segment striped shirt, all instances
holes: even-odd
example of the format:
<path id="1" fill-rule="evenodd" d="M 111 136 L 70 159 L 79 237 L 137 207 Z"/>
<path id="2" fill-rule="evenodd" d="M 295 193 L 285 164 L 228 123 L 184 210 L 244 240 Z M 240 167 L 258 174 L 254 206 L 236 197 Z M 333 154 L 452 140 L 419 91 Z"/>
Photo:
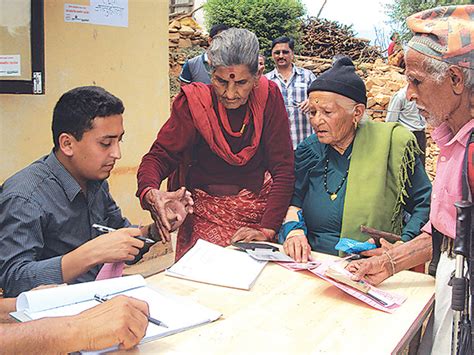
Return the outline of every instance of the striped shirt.
<path id="1" fill-rule="evenodd" d="M 61 257 L 99 235 L 91 226 L 94 222 L 116 228 L 128 226 L 130 222 L 121 216 L 121 211 L 112 198 L 106 181 L 89 181 L 87 195 L 83 193 L 78 183 L 52 153 L 38 160 L 6 180 L 0 188 L 0 288 L 4 289 L 5 297 L 14 297 L 22 292 L 43 284 L 63 284 Z M 84 274 L 80 275 L 74 282 L 93 281 L 102 265 L 97 265 Z"/>
<path id="2" fill-rule="evenodd" d="M 307 99 L 307 90 L 316 77 L 311 71 L 293 65 L 293 72 L 287 83 L 276 69 L 270 72 L 265 75 L 268 79 L 274 81 L 279 87 L 283 97 L 289 119 L 290 127 L 290 133 L 293 145 L 293 149 L 296 149 L 297 145 L 307 137 L 314 133 L 309 121 L 309 116 L 301 111 L 297 105 Z"/>

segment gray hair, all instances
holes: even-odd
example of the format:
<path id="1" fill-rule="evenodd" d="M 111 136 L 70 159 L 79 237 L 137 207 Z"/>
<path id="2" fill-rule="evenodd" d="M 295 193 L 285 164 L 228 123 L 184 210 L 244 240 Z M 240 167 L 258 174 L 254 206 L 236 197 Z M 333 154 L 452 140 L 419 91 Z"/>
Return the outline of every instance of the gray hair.
<path id="1" fill-rule="evenodd" d="M 428 56 L 425 57 L 422 63 L 424 69 L 431 77 L 437 84 L 441 84 L 441 82 L 445 80 L 448 73 L 449 67 L 454 64 L 447 63 Z M 462 72 L 464 77 L 465 87 L 469 89 L 474 87 L 474 76 L 471 69 L 462 67 L 458 67 Z M 407 52 L 412 49 L 408 47 Z"/>
<path id="2" fill-rule="evenodd" d="M 255 34 L 245 29 L 231 28 L 220 33 L 214 37 L 208 50 L 208 54 L 213 71 L 220 66 L 226 67 L 236 65 L 246 65 L 254 76 L 258 70 L 259 44 L 258 40 Z"/>

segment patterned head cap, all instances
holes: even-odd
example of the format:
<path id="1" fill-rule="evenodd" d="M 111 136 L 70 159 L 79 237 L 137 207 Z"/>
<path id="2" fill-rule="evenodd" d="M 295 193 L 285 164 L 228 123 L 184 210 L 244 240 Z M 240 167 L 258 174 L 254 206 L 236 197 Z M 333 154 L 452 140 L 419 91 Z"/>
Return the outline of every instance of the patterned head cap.
<path id="1" fill-rule="evenodd" d="M 430 57 L 452 64 L 467 68 L 473 69 L 474 63 L 474 5 L 460 5 L 458 6 L 447 6 L 426 10 L 415 14 L 407 18 L 407 25 L 410 30 L 415 34 L 408 44 L 409 47 Z"/>

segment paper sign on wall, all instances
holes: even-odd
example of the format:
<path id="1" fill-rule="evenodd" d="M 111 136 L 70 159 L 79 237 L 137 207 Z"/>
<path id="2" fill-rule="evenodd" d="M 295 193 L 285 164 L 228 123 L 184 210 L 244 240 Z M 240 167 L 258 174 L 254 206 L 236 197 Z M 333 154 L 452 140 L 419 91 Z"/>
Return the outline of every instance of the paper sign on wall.
<path id="1" fill-rule="evenodd" d="M 0 76 L 8 77 L 17 76 L 21 76 L 21 60 L 20 55 L 0 55 Z"/>
<path id="2" fill-rule="evenodd" d="M 66 22 L 70 22 L 89 23 L 90 21 L 90 15 L 89 6 L 78 5 L 74 4 L 64 4 L 64 21 Z"/>
<path id="3" fill-rule="evenodd" d="M 91 0 L 90 3 L 91 23 L 102 25 L 125 27 L 128 27 L 128 0 Z"/>
<path id="4" fill-rule="evenodd" d="M 64 22 L 86 23 L 111 26 L 124 27 L 128 27 L 128 0 L 90 0 L 90 6 L 71 4 L 65 4 L 64 9 Z"/>

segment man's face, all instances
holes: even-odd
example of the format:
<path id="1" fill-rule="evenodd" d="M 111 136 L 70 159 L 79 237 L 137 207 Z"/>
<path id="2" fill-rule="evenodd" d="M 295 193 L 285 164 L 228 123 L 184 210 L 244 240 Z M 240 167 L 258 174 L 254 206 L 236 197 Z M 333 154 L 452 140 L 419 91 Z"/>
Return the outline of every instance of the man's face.
<path id="1" fill-rule="evenodd" d="M 113 168 L 116 161 L 121 158 L 120 143 L 124 133 L 122 115 L 113 115 L 105 117 L 96 117 L 93 121 L 93 128 L 83 133 L 82 139 L 78 142 L 73 136 L 71 144 L 72 154 L 70 157 L 71 167 L 73 170 L 71 173 L 81 185 L 93 180 L 103 180 L 109 177 L 110 173 Z"/>
<path id="2" fill-rule="evenodd" d="M 256 76 L 252 75 L 252 74 L 246 65 L 241 64 L 227 67 L 221 66 L 216 68 L 211 77 L 212 85 L 217 95 L 219 101 L 228 109 L 235 109 L 245 104 L 247 101 L 252 90 L 258 81 L 260 74 Z"/>
<path id="3" fill-rule="evenodd" d="M 288 43 L 279 43 L 274 46 L 272 50 L 272 57 L 278 69 L 279 68 L 288 68 L 292 63 L 294 58 L 294 54 L 292 50 L 290 48 Z"/>
<path id="4" fill-rule="evenodd" d="M 446 121 L 455 108 L 453 106 L 455 101 L 448 76 L 441 83 L 437 83 L 425 69 L 423 63 L 426 57 L 422 54 L 412 49 L 407 52 L 405 61 L 406 63 L 406 75 L 408 80 L 407 99 L 415 102 L 421 114 L 431 126 L 435 127 L 439 126 L 442 122 Z"/>

